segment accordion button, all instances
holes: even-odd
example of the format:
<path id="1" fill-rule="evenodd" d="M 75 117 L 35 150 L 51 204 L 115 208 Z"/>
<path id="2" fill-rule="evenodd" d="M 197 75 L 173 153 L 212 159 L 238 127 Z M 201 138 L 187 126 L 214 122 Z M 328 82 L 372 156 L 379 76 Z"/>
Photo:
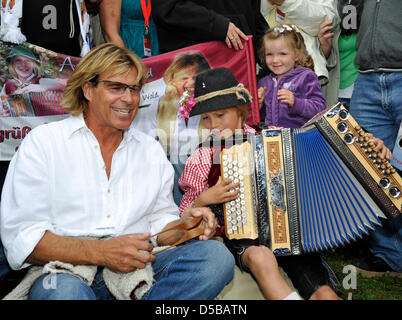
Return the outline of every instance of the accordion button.
<path id="1" fill-rule="evenodd" d="M 339 117 L 341 120 L 345 120 L 348 119 L 349 116 L 349 112 L 347 110 L 343 109 L 339 111 Z"/>
<path id="2" fill-rule="evenodd" d="M 346 144 L 352 144 L 354 141 L 354 137 L 351 133 L 347 133 L 346 135 L 345 133 L 344 140 Z"/>
<path id="3" fill-rule="evenodd" d="M 222 155 L 222 159 L 225 160 L 227 160 L 228 156 L 225 154 L 226 155 Z"/>
<path id="4" fill-rule="evenodd" d="M 344 133 L 347 132 L 348 128 L 348 125 L 344 122 L 340 122 L 339 124 L 338 122 L 337 129 L 340 133 Z"/>
<path id="5" fill-rule="evenodd" d="M 238 164 L 239 169 L 240 168 L 243 167 L 243 163 L 239 161 Z"/>
<path id="6" fill-rule="evenodd" d="M 400 194 L 400 190 L 396 187 L 391 187 L 389 190 L 389 192 L 390 196 L 394 198 L 398 198 Z"/>

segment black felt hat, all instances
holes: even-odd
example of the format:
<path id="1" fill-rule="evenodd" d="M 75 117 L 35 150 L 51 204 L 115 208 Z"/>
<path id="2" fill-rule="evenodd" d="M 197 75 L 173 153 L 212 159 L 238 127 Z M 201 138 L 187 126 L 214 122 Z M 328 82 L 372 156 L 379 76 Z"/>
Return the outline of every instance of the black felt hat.
<path id="1" fill-rule="evenodd" d="M 229 69 L 222 67 L 204 71 L 198 74 L 195 79 L 194 98 L 196 104 L 190 112 L 190 117 L 204 113 L 217 110 L 236 106 L 251 102 L 252 98 L 247 89 L 241 84 L 237 80 L 233 73 Z"/>

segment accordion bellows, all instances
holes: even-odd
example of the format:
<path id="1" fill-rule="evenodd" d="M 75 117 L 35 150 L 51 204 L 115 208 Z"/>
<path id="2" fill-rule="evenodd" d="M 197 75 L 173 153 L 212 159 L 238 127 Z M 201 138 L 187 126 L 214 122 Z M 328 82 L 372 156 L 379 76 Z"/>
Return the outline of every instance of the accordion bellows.
<path id="1" fill-rule="evenodd" d="M 226 235 L 229 239 L 258 238 L 260 243 L 271 248 L 275 255 L 288 255 L 322 251 L 341 246 L 360 238 L 381 223 L 380 217 L 393 218 L 400 214 L 402 205 L 401 186 L 401 177 L 388 162 L 380 159 L 367 135 L 342 106 L 337 105 L 328 109 L 311 120 L 302 128 L 298 129 L 263 130 L 261 135 L 248 137 L 246 141 L 222 150 L 221 157 L 221 175 L 240 182 L 240 198 L 224 205 Z"/>

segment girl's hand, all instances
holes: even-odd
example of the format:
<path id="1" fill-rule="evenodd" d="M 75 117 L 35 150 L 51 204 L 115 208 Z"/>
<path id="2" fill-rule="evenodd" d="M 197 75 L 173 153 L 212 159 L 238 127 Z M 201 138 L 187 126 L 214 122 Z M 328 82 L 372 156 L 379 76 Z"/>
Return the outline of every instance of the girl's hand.
<path id="1" fill-rule="evenodd" d="M 293 107 L 294 103 L 294 96 L 292 92 L 286 89 L 280 89 L 278 92 L 278 96 L 277 96 L 279 101 L 285 103 L 286 103 L 290 106 L 288 107 Z"/>
<path id="2" fill-rule="evenodd" d="M 234 200 L 239 196 L 240 192 L 239 190 L 233 190 L 241 185 L 238 183 L 233 183 L 231 179 L 219 177 L 218 182 L 214 186 L 209 188 L 200 194 L 195 204 L 197 206 L 195 207 L 206 206 L 213 204 L 218 204 L 223 203 Z"/>
<path id="3" fill-rule="evenodd" d="M 264 85 L 263 87 L 258 88 L 258 99 L 260 109 L 262 107 L 265 96 L 267 89 Z"/>

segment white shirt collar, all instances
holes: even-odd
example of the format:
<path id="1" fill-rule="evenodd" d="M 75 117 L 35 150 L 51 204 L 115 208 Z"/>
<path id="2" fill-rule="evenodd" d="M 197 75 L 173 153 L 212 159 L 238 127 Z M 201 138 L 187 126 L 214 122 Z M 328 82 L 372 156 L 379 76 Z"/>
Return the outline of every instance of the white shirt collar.
<path id="1" fill-rule="evenodd" d="M 82 130 L 90 130 L 87 126 L 84 119 L 82 112 L 80 115 L 76 116 L 71 116 L 69 123 L 68 129 L 68 133 L 67 133 L 69 138 L 75 133 Z M 137 130 L 131 127 L 125 130 L 124 131 L 124 140 L 129 141 L 133 139 L 140 141 L 140 139 L 137 134 L 136 135 Z"/>

